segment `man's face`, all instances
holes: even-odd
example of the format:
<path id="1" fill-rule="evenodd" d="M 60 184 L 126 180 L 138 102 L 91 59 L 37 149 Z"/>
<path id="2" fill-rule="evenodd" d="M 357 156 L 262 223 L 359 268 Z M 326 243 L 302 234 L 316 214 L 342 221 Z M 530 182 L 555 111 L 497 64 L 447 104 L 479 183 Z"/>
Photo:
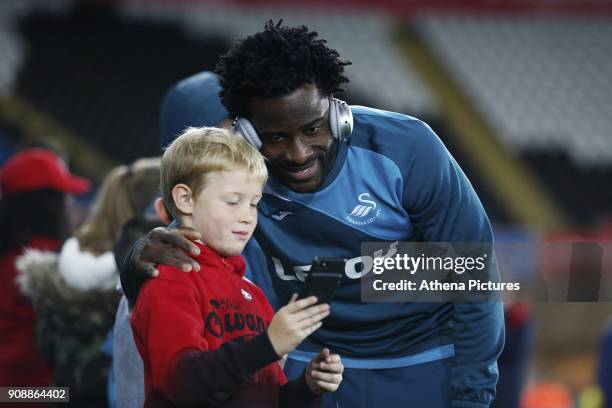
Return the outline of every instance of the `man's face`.
<path id="1" fill-rule="evenodd" d="M 261 153 L 269 160 L 269 169 L 290 188 L 297 192 L 312 192 L 317 190 L 323 182 L 325 177 L 335 162 L 337 147 L 329 127 L 329 100 L 327 96 L 322 96 L 315 85 L 307 84 L 290 94 L 282 97 L 266 99 L 253 98 L 250 118 L 262 141 Z"/>

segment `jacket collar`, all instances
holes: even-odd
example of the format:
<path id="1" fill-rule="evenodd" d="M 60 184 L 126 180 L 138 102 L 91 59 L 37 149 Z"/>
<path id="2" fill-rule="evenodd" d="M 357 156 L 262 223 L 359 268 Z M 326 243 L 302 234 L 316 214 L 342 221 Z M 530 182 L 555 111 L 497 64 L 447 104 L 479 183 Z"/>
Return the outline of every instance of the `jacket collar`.
<path id="1" fill-rule="evenodd" d="M 246 267 L 244 260 L 241 255 L 229 257 L 225 257 L 221 255 L 212 248 L 201 242 L 194 242 L 195 244 L 201 251 L 199 255 L 192 257 L 202 266 L 221 269 L 236 273 L 241 277 L 244 275 Z"/>

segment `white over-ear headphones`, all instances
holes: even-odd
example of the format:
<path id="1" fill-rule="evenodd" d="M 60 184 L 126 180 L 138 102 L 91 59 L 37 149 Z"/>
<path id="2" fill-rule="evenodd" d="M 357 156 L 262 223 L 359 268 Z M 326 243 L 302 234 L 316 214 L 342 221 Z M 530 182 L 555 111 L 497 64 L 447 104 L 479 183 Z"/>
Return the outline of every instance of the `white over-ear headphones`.
<path id="1" fill-rule="evenodd" d="M 330 105 L 329 109 L 330 115 L 330 126 L 333 137 L 339 141 L 346 142 L 349 138 L 353 128 L 353 119 L 351 110 L 347 103 L 341 100 L 334 98 L 330 98 Z M 262 142 L 251 122 L 247 118 L 237 117 L 233 123 L 233 128 L 236 133 L 240 135 L 259 150 L 262 146 Z"/>

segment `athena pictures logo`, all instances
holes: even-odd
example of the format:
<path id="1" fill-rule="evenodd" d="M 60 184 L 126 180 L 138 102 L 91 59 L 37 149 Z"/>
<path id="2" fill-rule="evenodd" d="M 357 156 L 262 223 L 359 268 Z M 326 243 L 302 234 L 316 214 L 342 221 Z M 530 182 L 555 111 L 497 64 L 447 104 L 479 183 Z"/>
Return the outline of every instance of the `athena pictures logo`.
<path id="1" fill-rule="evenodd" d="M 358 196 L 358 203 L 353 209 L 350 214 L 346 216 L 346 220 L 355 225 L 364 225 L 368 224 L 372 222 L 379 216 L 381 211 L 376 202 L 372 200 L 369 193 L 363 193 Z"/>

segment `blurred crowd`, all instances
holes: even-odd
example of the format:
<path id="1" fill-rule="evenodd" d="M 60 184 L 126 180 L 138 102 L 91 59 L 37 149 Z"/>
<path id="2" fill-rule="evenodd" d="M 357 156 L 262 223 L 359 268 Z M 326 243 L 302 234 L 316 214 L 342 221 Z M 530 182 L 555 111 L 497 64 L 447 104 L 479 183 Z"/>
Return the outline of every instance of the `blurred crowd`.
<path id="1" fill-rule="evenodd" d="M 27 148 L 17 153 L 4 164 L 0 178 L 2 193 L 0 205 L 0 227 L 3 232 L 0 244 L 0 278 L 2 282 L 0 329 L 2 333 L 2 352 L 0 356 L 0 383 L 4 386 L 48 386 L 52 384 L 70 387 L 70 399 L 73 404 L 88 406 L 108 406 L 107 391 L 112 354 L 107 346 L 119 301 L 118 268 L 114 251 L 123 251 L 122 246 L 115 246 L 125 225 L 132 226 L 147 220 L 152 202 L 158 194 L 159 176 L 159 158 L 143 159 L 113 169 L 106 177 L 97 192 L 88 217 L 81 225 L 72 227 L 70 196 L 87 193 L 91 187 L 90 181 L 72 174 L 63 158 L 50 150 L 42 148 Z"/>
<path id="2" fill-rule="evenodd" d="M 0 297 L 0 386 L 29 387 L 62 386 L 70 388 L 70 403 L 75 406 L 100 407 L 141 407 L 144 401 L 142 364 L 132 336 L 128 303 L 122 294 L 118 271 L 133 243 L 155 227 L 169 224 L 170 220 L 160 198 L 160 158 L 143 158 L 111 170 L 97 189 L 87 217 L 79 223 L 74 197 L 92 191 L 92 182 L 70 172 L 66 153 L 50 145 L 24 148 L 8 158 L 0 170 L 0 276 L 2 293 Z M 160 114 L 161 147 L 168 145 L 187 125 L 201 126 L 227 125 L 227 114 L 217 97 L 219 87 L 216 78 L 210 72 L 202 72 L 178 83 L 167 93 Z M 184 99 L 182 86 L 202 85 L 202 91 L 190 102 L 190 106 L 207 106 L 202 111 L 191 111 L 175 101 Z"/>

